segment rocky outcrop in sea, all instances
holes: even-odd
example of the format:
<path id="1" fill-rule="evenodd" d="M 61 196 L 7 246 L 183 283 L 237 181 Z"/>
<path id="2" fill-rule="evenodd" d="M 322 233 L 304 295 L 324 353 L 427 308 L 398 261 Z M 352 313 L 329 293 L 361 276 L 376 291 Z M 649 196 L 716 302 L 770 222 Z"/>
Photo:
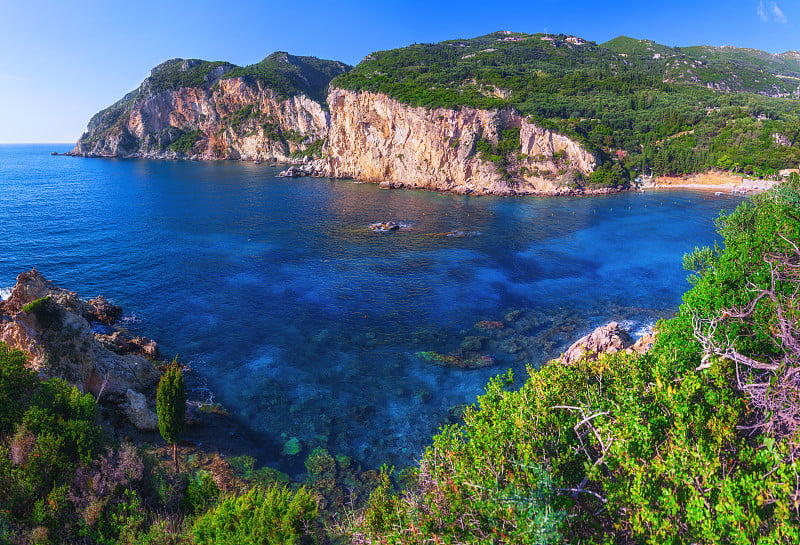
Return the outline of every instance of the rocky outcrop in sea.
<path id="1" fill-rule="evenodd" d="M 102 296 L 88 302 L 79 298 L 76 293 L 56 286 L 35 269 L 19 275 L 9 298 L 0 302 L 0 341 L 27 354 L 30 366 L 44 378 L 61 378 L 74 385 L 83 392 L 90 392 L 105 406 L 123 416 L 138 429 L 149 430 L 157 429 L 157 418 L 154 411 L 155 390 L 161 375 L 151 360 L 158 357 L 158 346 L 154 341 L 141 337 L 133 337 L 121 329 L 114 329 L 114 324 L 122 309 L 111 304 Z"/>

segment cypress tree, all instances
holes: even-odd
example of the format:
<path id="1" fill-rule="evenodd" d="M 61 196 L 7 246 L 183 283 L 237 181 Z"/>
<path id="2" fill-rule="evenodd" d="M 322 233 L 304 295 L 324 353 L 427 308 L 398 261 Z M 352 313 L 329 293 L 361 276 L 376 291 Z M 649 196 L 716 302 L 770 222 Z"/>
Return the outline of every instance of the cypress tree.
<path id="1" fill-rule="evenodd" d="M 186 402 L 187 400 L 182 371 L 176 357 L 160 379 L 157 392 L 157 410 L 159 429 L 161 435 L 166 442 L 173 444 L 173 458 L 176 472 L 178 471 L 177 452 L 177 444 L 182 434 L 185 422 Z"/>

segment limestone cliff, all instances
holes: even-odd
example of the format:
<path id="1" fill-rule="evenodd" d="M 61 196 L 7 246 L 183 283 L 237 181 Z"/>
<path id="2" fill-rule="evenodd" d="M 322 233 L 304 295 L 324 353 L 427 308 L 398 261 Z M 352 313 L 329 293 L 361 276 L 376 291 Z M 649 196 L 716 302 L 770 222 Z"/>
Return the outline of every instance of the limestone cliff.
<path id="1" fill-rule="evenodd" d="M 321 100 L 330 78 L 350 68 L 341 63 L 275 53 L 257 65 L 242 68 L 226 63 L 210 63 L 205 61 L 176 59 L 157 66 L 140 87 L 110 107 L 95 115 L 70 154 L 91 157 L 115 157 L 270 160 L 287 162 L 319 151 L 328 129 L 329 116 Z"/>
<path id="2" fill-rule="evenodd" d="M 328 96 L 331 117 L 326 157 L 313 163 L 317 173 L 334 177 L 351 177 L 366 181 L 387 183 L 394 187 L 420 188 L 461 193 L 497 194 L 566 193 L 579 186 L 576 179 L 592 173 L 598 164 L 597 157 L 569 138 L 536 126 L 513 110 L 447 109 L 430 109 L 408 106 L 382 94 L 333 89 Z M 513 152 L 503 157 L 492 157 L 486 150 L 498 144 L 504 134 L 512 139 Z"/>
<path id="3" fill-rule="evenodd" d="M 584 179 L 598 167 L 598 157 L 570 138 L 537 126 L 511 108 L 498 109 L 413 107 L 380 93 L 332 88 L 324 95 L 334 75 L 347 71 L 347 65 L 278 53 L 251 67 L 239 68 L 227 63 L 176 59 L 157 66 L 137 90 L 93 117 L 71 155 L 90 157 L 120 157 L 170 159 L 233 159 L 303 163 L 318 158 L 299 173 L 340 178 L 351 178 L 398 187 L 419 188 L 468 194 L 569 194 L 583 191 Z"/>

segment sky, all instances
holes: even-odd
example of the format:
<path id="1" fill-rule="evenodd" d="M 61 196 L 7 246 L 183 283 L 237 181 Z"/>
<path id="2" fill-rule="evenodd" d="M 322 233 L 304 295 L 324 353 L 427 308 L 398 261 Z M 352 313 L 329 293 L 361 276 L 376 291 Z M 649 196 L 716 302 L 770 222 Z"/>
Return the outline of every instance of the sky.
<path id="1" fill-rule="evenodd" d="M 546 0 L 509 1 L 331 0 L 323 1 L 195 0 L 82 1 L 0 0 L 0 143 L 76 142 L 91 116 L 137 87 L 155 65 L 173 57 L 228 61 L 238 65 L 254 64 L 274 51 L 338 60 L 354 65 L 372 51 L 392 49 L 415 43 L 474 37 L 500 30 L 572 34 L 601 43 L 620 35 L 652 40 L 669 46 L 722 45 L 755 48 L 774 53 L 800 49 L 800 0 L 706 0 L 638 1 Z"/>

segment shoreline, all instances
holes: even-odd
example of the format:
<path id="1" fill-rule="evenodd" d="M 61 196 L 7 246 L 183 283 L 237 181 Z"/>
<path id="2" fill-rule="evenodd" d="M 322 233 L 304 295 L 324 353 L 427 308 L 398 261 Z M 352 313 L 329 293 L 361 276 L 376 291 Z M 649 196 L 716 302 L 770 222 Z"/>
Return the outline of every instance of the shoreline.
<path id="1" fill-rule="evenodd" d="M 416 189 L 453 194 L 477 196 L 496 196 L 511 197 L 518 196 L 561 197 L 590 196 L 633 191 L 683 189 L 720 192 L 736 195 L 744 195 L 760 193 L 782 183 L 784 181 L 762 180 L 754 180 L 719 172 L 710 171 L 705 173 L 693 174 L 686 178 L 664 176 L 656 177 L 654 182 L 632 184 L 627 188 L 564 188 L 559 190 L 541 191 L 529 191 L 512 189 L 502 192 L 470 188 L 466 190 L 460 187 L 451 189 L 441 188 L 416 187 L 402 183 L 386 181 L 380 182 L 364 182 L 377 184 L 383 189 Z M 73 150 L 63 153 L 52 152 L 51 155 L 95 159 L 125 159 L 167 161 L 212 162 L 231 162 L 246 163 L 255 162 L 248 159 L 224 159 L 203 157 L 169 156 L 103 156 L 76 152 Z M 290 171 L 293 167 L 302 167 L 314 161 L 294 161 L 266 160 L 255 163 L 267 163 L 267 166 L 278 167 L 288 166 Z M 287 177 L 304 176 L 342 180 L 351 180 L 351 177 L 340 177 L 321 176 L 313 172 L 286 175 L 283 170 L 279 175 Z"/>

